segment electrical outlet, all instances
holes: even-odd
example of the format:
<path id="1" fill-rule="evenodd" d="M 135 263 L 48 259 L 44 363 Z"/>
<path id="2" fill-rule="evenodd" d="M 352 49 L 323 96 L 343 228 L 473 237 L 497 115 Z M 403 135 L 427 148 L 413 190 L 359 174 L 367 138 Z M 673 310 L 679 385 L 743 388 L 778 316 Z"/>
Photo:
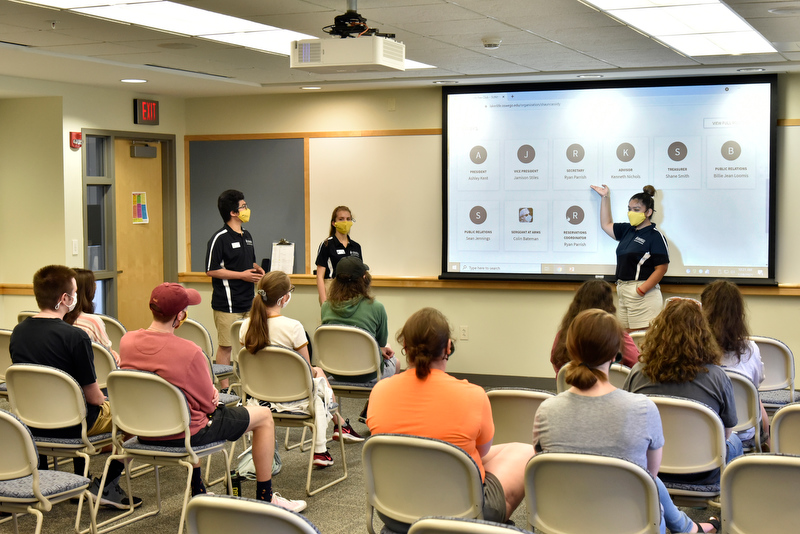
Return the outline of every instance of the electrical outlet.
<path id="1" fill-rule="evenodd" d="M 469 327 L 465 325 L 463 325 L 459 327 L 460 336 L 460 340 L 465 340 L 465 341 L 469 339 Z"/>
<path id="2" fill-rule="evenodd" d="M 79 243 L 78 239 L 73 239 L 72 242 L 72 254 L 76 257 L 79 253 Z"/>

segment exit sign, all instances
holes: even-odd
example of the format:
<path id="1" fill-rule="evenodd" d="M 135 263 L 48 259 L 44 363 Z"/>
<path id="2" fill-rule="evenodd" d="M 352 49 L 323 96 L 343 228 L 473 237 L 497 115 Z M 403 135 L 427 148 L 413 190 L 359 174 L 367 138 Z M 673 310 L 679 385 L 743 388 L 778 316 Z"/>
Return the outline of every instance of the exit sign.
<path id="1" fill-rule="evenodd" d="M 150 100 L 140 99 L 134 99 L 134 124 L 157 125 L 159 124 L 159 102 Z"/>

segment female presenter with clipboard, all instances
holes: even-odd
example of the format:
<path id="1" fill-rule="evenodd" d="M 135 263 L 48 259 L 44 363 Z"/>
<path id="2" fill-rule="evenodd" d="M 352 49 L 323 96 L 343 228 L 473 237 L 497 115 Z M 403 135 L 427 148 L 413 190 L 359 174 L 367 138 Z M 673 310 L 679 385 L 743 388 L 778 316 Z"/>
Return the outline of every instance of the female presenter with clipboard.
<path id="1" fill-rule="evenodd" d="M 617 256 L 616 276 L 619 305 L 618 317 L 623 326 L 628 331 L 647 328 L 660 311 L 663 304 L 659 283 L 667 271 L 669 261 L 668 246 L 666 240 L 651 220 L 654 210 L 654 202 L 655 188 L 650 185 L 644 186 L 643 191 L 632 196 L 628 203 L 628 215 L 629 223 L 614 223 L 612 217 L 608 185 L 590 187 L 601 196 L 600 222 L 602 229 L 610 236 L 619 242 L 616 252 Z"/>

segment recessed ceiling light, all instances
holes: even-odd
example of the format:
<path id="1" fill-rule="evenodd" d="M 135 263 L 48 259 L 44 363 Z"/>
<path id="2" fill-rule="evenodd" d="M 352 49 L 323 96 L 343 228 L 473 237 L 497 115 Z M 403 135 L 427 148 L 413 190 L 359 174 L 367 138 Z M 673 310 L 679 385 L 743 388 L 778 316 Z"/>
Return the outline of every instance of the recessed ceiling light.
<path id="1" fill-rule="evenodd" d="M 747 67 L 738 69 L 737 68 L 737 72 L 749 73 L 750 72 L 763 72 L 767 69 L 764 68 L 756 67 Z"/>
<path id="2" fill-rule="evenodd" d="M 147 80 L 143 79 L 129 78 L 131 79 L 123 79 L 119 80 L 123 83 L 138 84 L 144 83 L 147 83 Z"/>
<path id="3" fill-rule="evenodd" d="M 303 90 L 320 90 L 323 88 L 319 86 L 303 86 L 299 88 Z"/>
<path id="4" fill-rule="evenodd" d="M 603 78 L 603 75 L 595 74 L 586 74 L 582 75 L 578 75 L 577 77 L 581 79 L 592 79 Z"/>
<path id="5" fill-rule="evenodd" d="M 453 85 L 458 84 L 458 81 L 452 80 L 436 80 L 438 81 L 434 81 L 431 83 L 438 85 Z"/>

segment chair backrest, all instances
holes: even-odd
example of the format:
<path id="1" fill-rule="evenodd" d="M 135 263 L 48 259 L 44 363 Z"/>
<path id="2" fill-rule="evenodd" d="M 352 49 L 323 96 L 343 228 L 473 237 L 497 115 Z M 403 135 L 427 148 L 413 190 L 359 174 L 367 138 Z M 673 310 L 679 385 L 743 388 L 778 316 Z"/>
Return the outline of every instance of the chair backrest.
<path id="1" fill-rule="evenodd" d="M 759 391 L 769 391 L 790 388 L 791 393 L 790 402 L 794 401 L 793 394 L 794 390 L 795 368 L 793 353 L 786 344 L 776 339 L 760 336 L 750 336 L 751 340 L 755 342 L 759 349 L 764 366 L 764 380 L 758 387 Z"/>
<path id="2" fill-rule="evenodd" d="M 9 401 L 13 412 L 26 426 L 44 429 L 54 429 L 82 425 L 84 436 L 86 431 L 86 405 L 83 391 L 73 377 L 61 370 L 49 366 L 30 364 L 14 364 L 7 369 L 6 378 L 9 394 Z"/>
<path id="3" fill-rule="evenodd" d="M 632 534 L 658 533 L 661 520 L 661 513 L 657 487 L 651 475 L 641 467 L 627 460 L 591 454 L 567 453 L 541 453 L 533 457 L 525 468 L 525 497 L 529 525 L 549 534 L 561 534 L 591 532 L 595 533 Z"/>
<path id="4" fill-rule="evenodd" d="M 615 363 L 610 366 L 609 375 L 609 382 L 616 387 L 621 389 L 624 385 L 630 372 L 630 368 L 624 365 L 617 363 Z"/>
<path id="5" fill-rule="evenodd" d="M 529 443 L 532 438 L 532 432 L 534 417 L 539 405 L 545 400 L 554 395 L 549 391 L 526 389 L 502 388 L 488 391 L 487 394 L 490 401 L 495 429 L 493 444 L 516 442 Z"/>
<path id="6" fill-rule="evenodd" d="M 722 532 L 733 534 L 752 534 L 790 532 L 796 532 L 798 527 L 798 509 L 800 509 L 800 457 L 776 454 L 749 454 L 735 459 L 726 468 L 722 476 L 720 501 L 721 507 Z"/>
<path id="7" fill-rule="evenodd" d="M 426 517 L 415 522 L 411 527 L 408 534 L 497 534 L 528 533 L 528 531 L 523 530 L 511 525 L 477 519 L 459 518 L 435 517 Z"/>
<path id="8" fill-rule="evenodd" d="M 646 335 L 647 331 L 645 330 L 636 330 L 638 331 L 633 331 L 629 333 L 630 336 L 638 348 L 641 350 L 642 344 Z"/>
<path id="9" fill-rule="evenodd" d="M 237 362 L 238 355 L 243 345 L 240 342 L 240 335 L 241 327 L 244 322 L 244 319 L 238 319 L 232 323 L 230 331 L 231 348 L 231 352 L 232 362 L 234 362 L 234 365 L 238 365 Z"/>
<path id="10" fill-rule="evenodd" d="M 0 480 L 13 480 L 33 474 L 37 476 L 38 455 L 37 450 L 30 432 L 26 426 L 15 416 L 4 410 L 0 410 L 0 448 L 3 452 L 0 456 Z"/>
<path id="11" fill-rule="evenodd" d="M 470 456 L 460 448 L 441 440 L 412 436 L 392 434 L 372 435 L 364 444 L 362 452 L 368 506 L 399 522 L 410 524 L 424 516 L 441 515 L 452 517 L 482 517 L 483 493 L 480 471 Z"/>
<path id="12" fill-rule="evenodd" d="M 187 403 L 182 391 L 154 373 L 142 371 L 118 369 L 111 372 L 108 377 L 108 396 L 111 404 L 112 420 L 115 428 L 139 437 L 152 437 L 169 436 L 183 432 L 189 432 L 190 417 Z"/>
<path id="13" fill-rule="evenodd" d="M 609 380 L 611 384 L 618 388 L 622 388 L 631 370 L 622 364 L 612 364 L 609 373 Z M 557 376 L 556 388 L 558 394 L 566 390 L 570 387 L 566 382 L 566 372 L 571 365 L 571 362 L 567 362 L 561 367 Z"/>
<path id="14" fill-rule="evenodd" d="M 27 310 L 23 311 L 20 311 L 17 316 L 18 323 L 20 323 L 26 319 L 26 318 L 34 316 L 41 312 L 38 311 Z"/>
<path id="15" fill-rule="evenodd" d="M 568 389 L 569 387 L 566 382 L 566 373 L 568 369 L 572 362 L 566 362 L 559 370 L 556 380 L 556 392 L 560 393 Z"/>
<path id="16" fill-rule="evenodd" d="M 108 374 L 113 370 L 117 369 L 117 364 L 112 354 L 102 345 L 93 342 L 92 347 L 94 358 L 94 367 L 98 385 L 101 389 L 106 388 Z"/>
<path id="17" fill-rule="evenodd" d="M 698 473 L 724 467 L 727 453 L 724 426 L 718 414 L 702 403 L 682 398 L 652 395 L 648 397 L 656 404 L 660 414 L 665 442 L 662 453 L 660 472 L 676 474 Z"/>
<path id="18" fill-rule="evenodd" d="M 104 314 L 97 314 L 102 320 L 105 326 L 107 334 L 114 348 L 119 349 L 121 339 L 127 331 L 121 322 L 115 318 Z"/>
<path id="19" fill-rule="evenodd" d="M 782 407 L 774 413 L 771 423 L 771 448 L 772 452 L 800 455 L 800 402 Z"/>
<path id="20" fill-rule="evenodd" d="M 0 329 L 0 381 L 4 381 L 5 377 L 6 369 L 12 365 L 12 360 L 11 360 L 9 344 L 12 331 L 5 329 Z"/>
<path id="21" fill-rule="evenodd" d="M 335 375 L 352 376 L 362 375 L 379 371 L 382 356 L 377 343 L 373 336 L 366 331 L 357 327 L 342 325 L 321 325 L 315 331 L 313 338 L 313 343 L 316 362 L 326 373 Z"/>
<path id="22" fill-rule="evenodd" d="M 239 354 L 240 376 L 242 386 L 246 394 L 260 400 L 275 402 L 288 402 L 313 398 L 313 385 L 311 368 L 302 356 L 292 350 L 277 346 L 268 346 L 254 354 L 249 353 L 245 348 L 241 349 Z M 314 407 L 314 403 L 310 401 L 309 406 L 310 412 Z"/>
<path id="23" fill-rule="evenodd" d="M 725 369 L 726 375 L 730 378 L 732 383 L 737 417 L 737 425 L 732 430 L 738 432 L 751 428 L 755 428 L 755 443 L 760 446 L 760 417 L 761 413 L 758 392 L 750 378 L 732 369 Z"/>
<path id="24" fill-rule="evenodd" d="M 318 534 L 319 530 L 308 519 L 297 513 L 289 511 L 267 502 L 220 495 L 204 494 L 190 499 L 187 510 L 187 526 L 189 534 L 217 534 L 221 532 L 234 532 L 239 533 L 262 532 L 273 534 Z"/>
<path id="25" fill-rule="evenodd" d="M 188 317 L 185 322 L 178 328 L 174 332 L 177 336 L 191 341 L 198 345 L 213 361 L 214 349 L 211 336 L 207 329 L 199 322 Z"/>

